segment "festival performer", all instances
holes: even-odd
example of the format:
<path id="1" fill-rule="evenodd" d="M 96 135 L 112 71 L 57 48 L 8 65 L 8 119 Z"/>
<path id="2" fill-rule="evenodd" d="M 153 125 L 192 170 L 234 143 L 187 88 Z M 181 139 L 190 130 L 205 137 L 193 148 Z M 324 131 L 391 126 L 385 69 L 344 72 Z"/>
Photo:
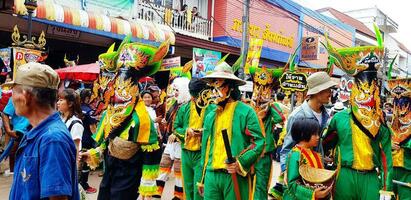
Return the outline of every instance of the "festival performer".
<path id="1" fill-rule="evenodd" d="M 98 198 L 100 200 L 108 199 L 112 200 L 137 199 L 139 195 L 146 197 L 154 195 L 157 189 L 155 180 L 158 174 L 158 161 L 160 155 L 156 155 L 156 150 L 160 148 L 158 143 L 157 134 L 154 124 L 149 115 L 142 100 L 139 96 L 138 78 L 154 74 L 161 66 L 162 58 L 168 53 L 168 42 L 165 42 L 158 48 L 137 43 L 129 43 L 125 44 L 119 49 L 118 54 L 111 58 L 116 59 L 107 63 L 116 64 L 112 69 L 116 68 L 116 73 L 112 90 L 108 94 L 113 94 L 107 109 L 102 115 L 96 134 L 93 136 L 97 143 L 98 147 L 81 154 L 87 161 L 90 167 L 94 168 L 98 166 L 101 157 L 104 157 L 105 166 L 105 170 L 99 191 Z"/>
<path id="2" fill-rule="evenodd" d="M 252 199 L 253 194 L 250 188 L 252 183 L 250 170 L 261 154 L 264 147 L 264 139 L 257 115 L 251 107 L 240 101 L 241 93 L 237 87 L 246 83 L 235 76 L 232 68 L 227 63 L 223 62 L 216 66 L 215 71 L 203 78 L 212 87 L 213 94 L 208 94 L 214 98 L 214 102 L 218 106 L 206 116 L 205 121 L 202 140 L 201 151 L 202 179 L 198 184 L 200 193 L 204 193 L 204 199 L 240 199 L 245 200 Z M 223 134 L 226 130 L 229 141 L 224 142 Z M 232 150 L 227 152 L 228 148 Z M 232 161 L 228 163 L 226 161 Z"/>
<path id="3" fill-rule="evenodd" d="M 398 199 L 405 200 L 411 200 L 411 130 L 410 126 L 411 120 L 411 78 L 405 79 L 388 80 L 388 87 L 393 98 L 394 108 L 393 117 L 391 125 L 392 135 L 392 148 L 393 170 L 393 179 L 402 183 L 394 184 L 394 191 Z"/>
<path id="4" fill-rule="evenodd" d="M 162 155 L 160 163 L 160 173 L 157 179 L 157 183 L 158 189 L 157 193 L 155 197 L 157 198 L 161 197 L 164 189 L 165 184 L 173 166 L 175 178 L 174 196 L 173 200 L 183 200 L 183 186 L 181 174 L 181 144 L 180 142 L 173 133 L 174 128 L 173 123 L 175 120 L 177 112 L 182 105 L 190 101 L 190 96 L 188 86 L 190 80 L 186 77 L 176 77 L 172 82 L 169 88 L 169 97 L 167 100 L 167 110 L 166 117 L 163 121 L 166 125 L 166 135 L 168 135 L 168 141 L 166 145 L 165 149 Z"/>
<path id="5" fill-rule="evenodd" d="M 214 104 L 207 105 L 206 99 L 201 98 L 201 96 L 207 88 L 207 84 L 202 80 L 194 77 L 189 84 L 189 89 L 191 97 L 190 102 L 182 105 L 178 111 L 174 123 L 174 133 L 181 142 L 182 152 L 181 156 L 183 177 L 184 189 L 184 196 L 186 200 L 198 200 L 202 199 L 197 189 L 196 183 L 200 181 L 201 177 L 201 168 L 200 164 L 201 156 L 201 141 L 203 130 L 203 125 L 204 119 L 211 110 L 215 108 Z"/>
<path id="6" fill-rule="evenodd" d="M 263 124 L 263 133 L 265 133 L 265 147 L 263 153 L 255 165 L 256 183 L 254 186 L 254 199 L 267 199 L 268 189 L 271 176 L 271 166 L 272 162 L 271 155 L 275 150 L 276 142 L 274 138 L 276 124 L 282 123 L 286 120 L 279 105 L 271 101 L 273 86 L 274 88 L 274 82 L 283 74 L 283 69 L 267 69 L 266 67 L 258 68 L 251 67 L 250 72 L 253 82 L 253 92 L 251 100 L 251 105 L 257 113 L 257 115 Z"/>
<path id="7" fill-rule="evenodd" d="M 304 180 L 303 173 L 310 173 L 309 170 L 313 173 L 315 169 L 323 169 L 322 155 L 312 149 L 317 146 L 320 138 L 320 127 L 317 121 L 311 118 L 306 118 L 297 121 L 292 124 L 291 133 L 292 137 L 296 144 L 289 153 L 287 161 L 286 178 L 287 185 L 283 197 L 284 200 L 292 200 L 296 199 L 301 200 L 321 199 L 326 198 L 330 193 L 333 185 L 322 186 L 315 189 L 304 182 L 310 180 Z M 327 180 L 329 177 L 333 178 L 335 171 L 323 170 L 329 173 L 318 173 L 316 179 L 319 180 L 323 179 Z"/>
<path id="8" fill-rule="evenodd" d="M 338 164 L 341 168 L 336 183 L 334 199 L 338 200 L 355 199 L 361 199 L 365 200 L 372 199 L 390 199 L 392 195 L 392 167 L 391 144 L 390 130 L 383 122 L 383 116 L 381 110 L 379 94 L 381 86 L 377 78 L 377 70 L 382 64 L 382 59 L 384 55 L 384 49 L 380 33 L 375 25 L 375 30 L 378 42 L 378 46 L 367 46 L 338 49 L 334 49 L 327 40 L 327 49 L 331 58 L 330 62 L 333 62 L 348 74 L 354 77 L 354 82 L 350 99 L 351 108 L 337 113 L 332 119 L 323 140 L 324 153 L 335 149 L 334 162 Z"/>

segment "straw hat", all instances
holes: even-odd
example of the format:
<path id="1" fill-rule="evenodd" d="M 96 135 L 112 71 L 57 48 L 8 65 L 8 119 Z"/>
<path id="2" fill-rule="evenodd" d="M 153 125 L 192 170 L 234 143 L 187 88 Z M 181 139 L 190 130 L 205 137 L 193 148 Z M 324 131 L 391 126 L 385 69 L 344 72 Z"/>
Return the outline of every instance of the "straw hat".
<path id="1" fill-rule="evenodd" d="M 337 172 L 337 170 L 330 170 L 319 168 L 317 168 L 311 167 L 305 164 L 304 164 L 299 167 L 299 172 L 304 182 L 309 185 L 312 186 L 316 185 L 321 184 L 324 186 L 328 186 L 332 185 L 335 180 Z"/>
<path id="2" fill-rule="evenodd" d="M 213 72 L 209 74 L 202 78 L 206 81 L 209 82 L 213 79 L 226 79 L 234 81 L 238 86 L 245 85 L 246 83 L 247 82 L 243 80 L 234 75 L 234 73 L 231 66 L 226 63 L 227 62 L 222 62 L 216 66 Z"/>
<path id="3" fill-rule="evenodd" d="M 316 94 L 326 89 L 331 88 L 337 85 L 337 83 L 331 80 L 331 77 L 325 72 L 318 72 L 311 74 L 307 79 L 308 90 L 307 95 L 311 95 Z"/>

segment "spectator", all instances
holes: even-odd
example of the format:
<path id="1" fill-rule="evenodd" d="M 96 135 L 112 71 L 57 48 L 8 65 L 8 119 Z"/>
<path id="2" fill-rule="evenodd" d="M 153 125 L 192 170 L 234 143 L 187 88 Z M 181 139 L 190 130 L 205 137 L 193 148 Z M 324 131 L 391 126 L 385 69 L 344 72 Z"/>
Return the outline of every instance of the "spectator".
<path id="1" fill-rule="evenodd" d="M 16 115 L 16 111 L 12 101 L 12 98 L 9 98 L 9 100 L 5 108 L 4 107 L 2 118 L 6 135 L 10 138 L 14 138 L 14 143 L 9 156 L 9 165 L 10 169 L 5 171 L 5 175 L 8 176 L 13 174 L 14 170 L 15 157 L 20 141 L 21 140 L 23 135 L 30 129 L 30 123 L 26 117 Z"/>
<path id="2" fill-rule="evenodd" d="M 92 93 L 90 89 L 83 89 L 80 93 L 81 104 L 81 108 L 83 116 L 82 122 L 83 122 L 84 129 L 82 139 L 82 151 L 86 151 L 95 147 L 95 142 L 91 135 L 96 132 L 96 128 L 97 120 L 91 116 L 93 111 L 90 106 L 89 104 Z M 94 193 L 98 190 L 97 189 L 92 187 L 88 184 L 88 175 L 89 177 L 90 168 L 84 163 L 80 163 L 81 168 L 81 172 L 79 180 L 80 184 L 84 190 L 88 193 Z"/>
<path id="3" fill-rule="evenodd" d="M 10 199 L 60 199 L 79 200 L 76 171 L 76 151 L 74 143 L 66 127 L 55 110 L 55 103 L 57 99 L 57 89 L 60 81 L 57 73 L 49 66 L 38 63 L 31 62 L 17 67 L 15 78 L 13 82 L 6 83 L 5 86 L 11 86 L 13 93 L 12 99 L 16 114 L 27 118 L 33 128 L 23 137 L 16 155 L 15 172 L 12 185 L 10 195 Z"/>
<path id="4" fill-rule="evenodd" d="M 198 17 L 200 17 L 200 13 L 198 12 L 198 8 L 195 6 L 194 6 L 191 12 L 192 12 L 192 16 L 193 18 Z"/>

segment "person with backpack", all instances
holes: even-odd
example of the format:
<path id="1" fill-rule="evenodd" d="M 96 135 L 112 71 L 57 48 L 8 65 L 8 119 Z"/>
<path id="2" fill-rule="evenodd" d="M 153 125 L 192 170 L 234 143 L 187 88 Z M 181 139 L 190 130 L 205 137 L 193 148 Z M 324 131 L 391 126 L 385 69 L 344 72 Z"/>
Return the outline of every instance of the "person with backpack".
<path id="1" fill-rule="evenodd" d="M 83 116 L 82 120 L 84 129 L 82 139 L 82 151 L 86 151 L 95 147 L 95 142 L 92 136 L 96 131 L 97 120 L 92 116 L 93 112 L 92 108 L 90 106 L 90 100 L 92 93 L 90 89 L 83 89 L 80 93 L 81 104 L 81 108 Z M 81 163 L 83 164 L 79 164 L 82 166 L 81 171 L 79 183 L 87 193 L 93 193 L 97 192 L 97 189 L 92 187 L 88 184 L 88 180 L 90 169 L 85 163 Z"/>

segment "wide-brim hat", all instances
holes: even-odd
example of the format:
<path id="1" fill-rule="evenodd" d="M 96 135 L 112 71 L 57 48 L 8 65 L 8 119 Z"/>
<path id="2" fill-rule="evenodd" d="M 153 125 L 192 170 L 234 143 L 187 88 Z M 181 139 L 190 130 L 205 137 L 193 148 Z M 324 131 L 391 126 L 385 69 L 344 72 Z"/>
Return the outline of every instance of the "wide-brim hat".
<path id="1" fill-rule="evenodd" d="M 318 72 L 314 73 L 307 78 L 307 82 L 308 90 L 307 95 L 311 95 L 316 94 L 326 89 L 334 87 L 338 84 L 332 80 L 330 76 L 325 72 Z"/>
<path id="2" fill-rule="evenodd" d="M 334 106 L 333 105 L 333 110 L 336 111 L 340 111 L 345 109 L 346 108 L 342 102 L 336 102 Z"/>
<path id="3" fill-rule="evenodd" d="M 330 170 L 319 168 L 317 168 L 311 167 L 305 164 L 304 164 L 299 167 L 299 172 L 304 181 L 311 185 L 322 184 L 325 186 L 329 186 L 332 185 L 335 180 L 337 172 L 337 170 Z"/>
<path id="4" fill-rule="evenodd" d="M 247 82 L 243 80 L 234 75 L 234 73 L 231 66 L 229 66 L 226 62 L 222 62 L 216 66 L 214 71 L 202 78 L 204 80 L 207 82 L 209 82 L 214 79 L 224 79 L 233 81 L 238 86 L 245 85 L 246 83 Z"/>

